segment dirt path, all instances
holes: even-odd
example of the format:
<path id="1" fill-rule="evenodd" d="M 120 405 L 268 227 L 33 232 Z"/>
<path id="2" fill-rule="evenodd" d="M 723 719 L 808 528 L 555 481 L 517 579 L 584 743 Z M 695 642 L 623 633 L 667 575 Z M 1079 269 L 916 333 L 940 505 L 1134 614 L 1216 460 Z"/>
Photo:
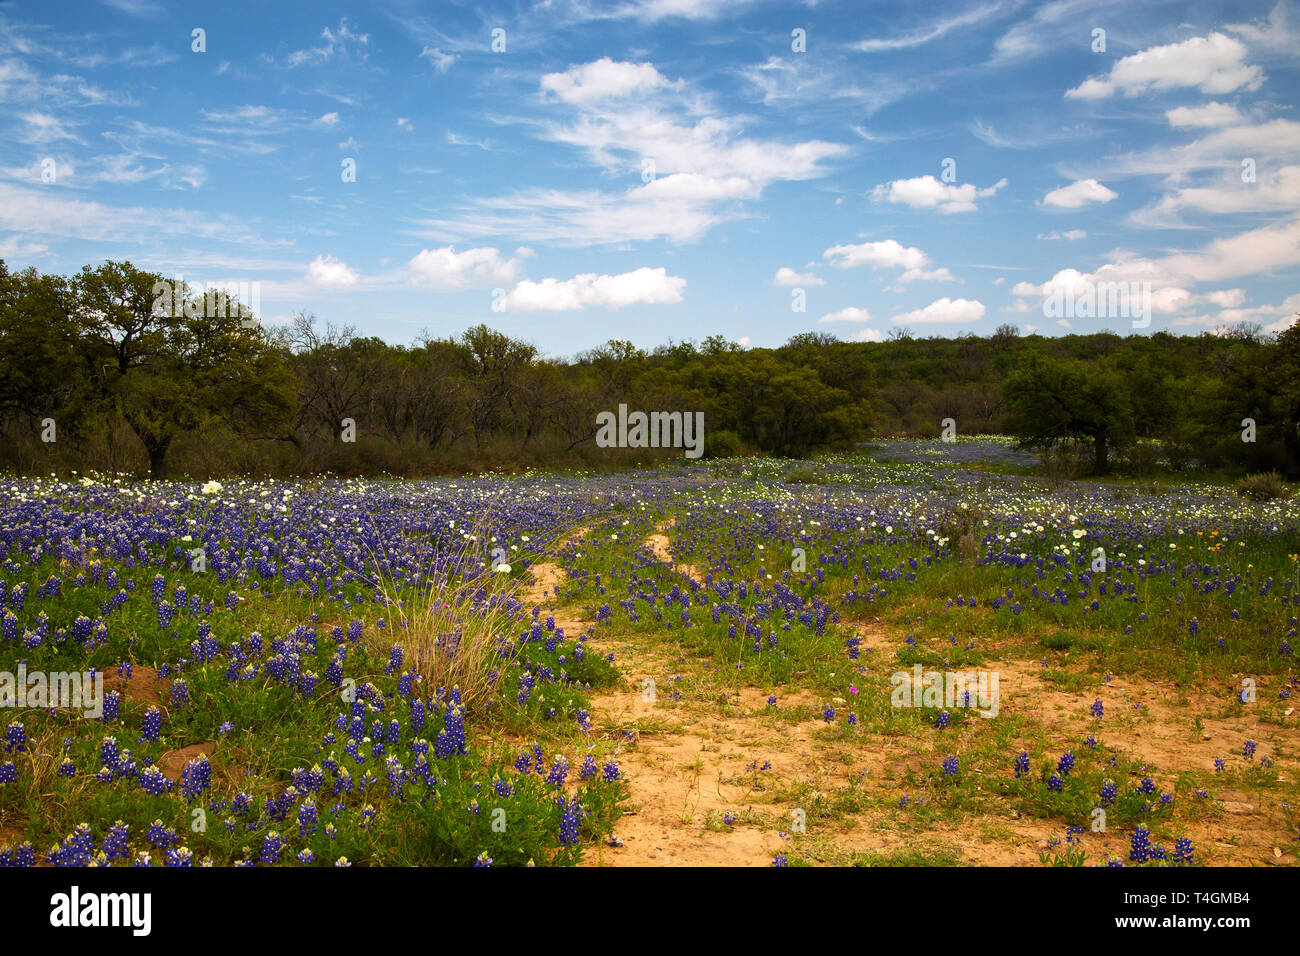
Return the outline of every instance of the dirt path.
<path id="1" fill-rule="evenodd" d="M 764 699 L 757 690 L 730 698 L 718 708 L 680 700 L 673 694 L 676 661 L 669 653 L 645 643 L 608 638 L 589 642 L 603 653 L 612 652 L 627 686 L 592 698 L 591 711 L 600 733 L 619 744 L 616 758 L 630 789 L 630 801 L 616 831 L 624 846 L 592 848 L 583 864 L 595 866 L 681 865 L 728 866 L 769 864 L 784 842 L 779 835 L 781 807 L 754 795 L 752 786 L 745 786 L 746 767 L 759 755 L 788 746 L 788 730 L 764 717 Z M 543 607 L 567 633 L 583 633 L 591 624 L 556 606 L 557 587 L 564 575 L 554 560 L 532 566 L 534 582 L 520 600 Z M 703 585 L 704 575 L 692 565 L 676 562 L 671 552 L 668 523 L 643 542 L 656 558 Z M 723 822 L 728 816 L 765 819 L 765 826 L 739 826 Z M 562 540 L 554 551 L 588 533 L 584 526 Z"/>
<path id="2" fill-rule="evenodd" d="M 597 734 L 612 744 L 631 796 L 615 831 L 624 845 L 591 847 L 583 866 L 766 866 L 787 849 L 786 835 L 804 813 L 807 829 L 799 845 L 827 863 L 866 858 L 905 859 L 919 851 L 928 860 L 984 865 L 1038 865 L 1041 848 L 1065 831 L 1060 821 L 1023 818 L 1017 811 L 974 817 L 960 827 L 937 820 L 918 830 L 893 803 L 906 791 L 905 778 L 939 759 L 928 740 L 841 734 L 819 719 L 823 706 L 847 704 L 791 688 L 779 691 L 783 718 L 767 706 L 768 689 L 735 685 L 717 671 L 717 662 L 691 656 L 666 634 L 650 642 L 606 633 L 589 639 L 593 649 L 613 654 L 625 686 L 592 697 L 591 710 Z M 1136 687 L 1118 678 L 1103 689 L 1066 693 L 1046 685 L 1034 663 L 1006 661 L 992 665 L 1003 673 L 1003 710 L 1030 718 L 1058 738 L 1063 751 L 1092 729 L 1088 708 L 1095 696 L 1105 699 L 1107 733 L 1119 747 L 1162 769 L 1162 776 L 1209 762 L 1248 734 L 1267 741 L 1270 735 L 1253 722 L 1204 718 L 1203 731 L 1192 732 L 1190 714 L 1172 707 L 1157 687 Z M 1295 865 L 1293 853 L 1275 849 L 1282 809 L 1251 805 L 1229 788 L 1218 794 L 1224 813 L 1191 828 L 1200 861 L 1220 865 Z M 540 607 L 571 635 L 593 631 L 593 623 L 558 604 L 564 574 L 556 559 L 532 566 L 534 583 L 520 598 Z M 872 672 L 890 668 L 898 641 L 871 624 L 852 623 L 862 640 L 862 665 Z M 645 549 L 674 572 L 703 586 L 704 573 L 673 555 L 669 522 L 659 526 L 642 541 Z M 1080 839 L 1092 863 L 1127 854 L 1127 836 L 1086 833 Z M 589 533 L 584 526 L 557 543 L 554 553 Z M 869 789 L 871 797 L 851 806 L 857 786 Z M 1279 754 L 1287 776 L 1297 771 L 1292 758 Z"/>
<path id="3" fill-rule="evenodd" d="M 645 545 L 659 561 L 669 564 L 674 570 L 701 585 L 705 583 L 705 575 L 696 567 L 688 563 L 678 562 L 672 552 L 670 539 L 667 534 L 674 526 L 674 522 L 671 520 L 659 526 L 656 531 L 645 539 Z"/>

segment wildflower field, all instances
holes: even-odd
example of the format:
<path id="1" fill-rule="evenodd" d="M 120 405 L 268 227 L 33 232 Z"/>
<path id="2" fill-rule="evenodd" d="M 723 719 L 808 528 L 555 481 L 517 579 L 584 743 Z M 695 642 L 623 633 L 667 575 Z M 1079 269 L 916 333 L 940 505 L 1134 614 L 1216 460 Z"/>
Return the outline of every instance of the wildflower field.
<path id="1" fill-rule="evenodd" d="M 103 477 L 0 481 L 0 693 L 0 866 L 391 865 L 1295 865 L 1300 854 L 1297 616 L 1300 612 L 1300 519 L 1288 501 L 1253 502 L 1212 484 L 1050 483 L 976 453 L 899 455 L 895 442 L 880 460 L 864 454 L 811 461 L 728 459 L 601 476 L 533 474 L 421 481 L 141 482 Z M 104 697 L 95 716 L 35 695 L 31 676 L 74 672 L 102 678 Z M 961 694 L 936 690 L 928 675 L 971 675 Z"/>

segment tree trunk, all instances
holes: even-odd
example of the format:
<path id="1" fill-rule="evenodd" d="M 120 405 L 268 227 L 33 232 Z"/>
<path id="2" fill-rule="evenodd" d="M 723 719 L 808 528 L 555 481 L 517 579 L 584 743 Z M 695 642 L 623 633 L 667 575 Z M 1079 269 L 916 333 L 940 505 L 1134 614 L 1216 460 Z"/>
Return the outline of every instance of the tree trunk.
<path id="1" fill-rule="evenodd" d="M 1108 445 L 1104 436 L 1094 436 L 1094 470 L 1096 475 L 1101 476 L 1108 474 Z"/>
<path id="2" fill-rule="evenodd" d="M 170 442 L 165 441 L 155 441 L 146 443 L 146 447 L 150 461 L 151 478 L 161 478 L 164 474 L 166 456 Z"/>

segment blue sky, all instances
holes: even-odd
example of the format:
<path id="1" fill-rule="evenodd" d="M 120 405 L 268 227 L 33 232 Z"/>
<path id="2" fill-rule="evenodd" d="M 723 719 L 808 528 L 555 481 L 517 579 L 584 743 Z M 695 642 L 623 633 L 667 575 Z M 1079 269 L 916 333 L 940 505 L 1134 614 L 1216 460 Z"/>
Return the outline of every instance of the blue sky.
<path id="1" fill-rule="evenodd" d="M 561 356 L 619 337 L 643 346 L 713 334 L 764 347 L 809 330 L 874 341 L 901 324 L 921 335 L 987 334 L 1005 321 L 1046 334 L 1128 328 L 1112 316 L 1054 319 L 1043 307 L 1054 291 L 1093 282 L 1151 282 L 1152 330 L 1195 334 L 1244 321 L 1281 329 L 1300 308 L 1300 9 L 1295 2 L 1238 3 L 974 0 L 971 4 L 785 3 L 756 0 L 547 0 L 535 3 L 182 3 L 106 2 L 0 3 L 0 255 L 12 266 L 67 273 L 112 257 L 202 284 L 248 283 L 268 323 L 301 309 L 399 344 L 483 322 Z"/>

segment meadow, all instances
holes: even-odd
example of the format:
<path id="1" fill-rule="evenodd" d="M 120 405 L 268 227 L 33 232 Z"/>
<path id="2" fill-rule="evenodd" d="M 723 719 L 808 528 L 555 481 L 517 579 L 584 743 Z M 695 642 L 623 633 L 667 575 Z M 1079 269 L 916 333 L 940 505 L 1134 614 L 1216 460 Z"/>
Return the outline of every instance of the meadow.
<path id="1" fill-rule="evenodd" d="M 103 475 L 0 480 L 0 674 L 85 673 L 103 678 L 102 712 L 0 698 L 0 866 L 495 865 L 1295 865 L 1300 856 L 1297 616 L 1300 612 L 1300 518 L 1288 500 L 1252 501 L 1215 482 L 1048 481 L 999 441 L 887 445 L 812 461 L 730 458 L 601 475 L 536 473 L 428 480 L 145 482 Z M 897 693 L 901 675 L 996 675 L 996 707 L 977 694 Z"/>

